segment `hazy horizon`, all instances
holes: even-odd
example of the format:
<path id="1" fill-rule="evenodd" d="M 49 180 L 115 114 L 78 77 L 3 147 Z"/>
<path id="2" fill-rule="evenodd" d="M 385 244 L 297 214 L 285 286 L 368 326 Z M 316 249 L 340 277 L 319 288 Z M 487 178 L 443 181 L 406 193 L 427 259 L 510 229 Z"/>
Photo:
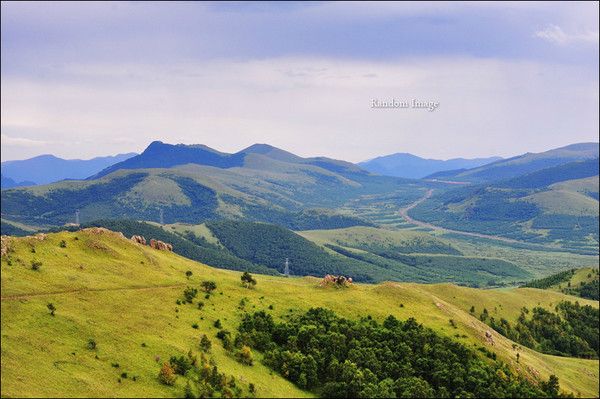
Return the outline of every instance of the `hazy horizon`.
<path id="1" fill-rule="evenodd" d="M 574 143 L 597 141 L 599 127 L 598 38 L 598 3 L 64 3 L 2 3 L 1 152 L 3 161 L 29 158 L 48 153 L 67 159 L 84 159 L 130 152 L 141 152 L 153 139 L 169 143 L 202 144 L 231 153 L 255 143 L 267 143 L 305 157 L 322 156 L 358 162 L 401 151 L 432 159 L 508 157 L 528 152 L 540 152 Z M 438 104 L 434 110 L 410 107 L 413 100 Z M 374 102 L 396 103 L 407 103 L 407 107 L 373 108 Z"/>

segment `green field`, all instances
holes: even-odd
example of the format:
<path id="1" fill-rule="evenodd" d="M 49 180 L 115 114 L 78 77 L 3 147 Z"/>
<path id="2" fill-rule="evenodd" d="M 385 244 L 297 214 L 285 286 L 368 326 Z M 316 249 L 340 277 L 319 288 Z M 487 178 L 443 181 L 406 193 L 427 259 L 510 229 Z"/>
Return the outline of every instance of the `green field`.
<path id="1" fill-rule="evenodd" d="M 173 355 L 185 354 L 189 350 L 198 351 L 199 337 L 205 332 L 213 342 L 212 355 L 221 371 L 234 375 L 241 384 L 254 383 L 260 397 L 295 397 L 310 396 L 258 362 L 251 366 L 240 365 L 222 348 L 212 324 L 218 318 L 229 331 L 235 331 L 243 312 L 240 308 L 240 299 L 247 298 L 246 311 L 265 310 L 279 320 L 315 306 L 330 308 L 342 316 L 354 319 L 368 314 L 381 321 L 390 313 L 403 320 L 411 317 L 442 334 L 474 347 L 484 346 L 516 370 L 534 379 L 557 374 L 563 389 L 585 397 L 598 396 L 598 361 L 544 355 L 525 348 L 514 347 L 512 342 L 495 333 L 493 346 L 486 343 L 485 332 L 490 328 L 468 313 L 471 306 L 485 306 L 502 317 L 514 320 L 522 306 L 540 306 L 550 308 L 561 300 L 577 299 L 557 292 L 532 289 L 479 290 L 451 285 L 423 285 L 407 283 L 356 284 L 347 289 L 321 288 L 317 278 L 290 278 L 256 275 L 259 284 L 253 289 L 244 288 L 240 282 L 240 273 L 211 268 L 170 253 L 135 244 L 119 235 L 102 229 L 90 229 L 77 232 L 49 234 L 45 237 L 5 238 L 9 251 L 1 260 L 2 314 L 2 392 L 2 397 L 53 396 L 107 396 L 122 397 L 163 396 L 174 397 L 183 395 L 182 381 L 171 387 L 159 384 L 157 377 L 161 362 Z M 194 305 L 175 305 L 186 285 L 197 286 L 204 279 L 214 280 L 219 288 L 200 310 Z M 56 316 L 51 316 L 45 306 L 50 302 L 56 306 Z M 95 350 L 86 349 L 90 337 L 98 343 Z M 32 270 L 31 261 L 42 262 L 38 270 Z M 598 307 L 598 301 L 576 300 Z M 129 378 L 118 381 L 122 372 L 127 372 Z M 184 275 L 188 269 L 194 273 L 189 279 Z M 517 350 L 520 354 L 520 363 L 514 361 Z M 451 326 L 448 319 L 453 319 L 457 328 Z"/>

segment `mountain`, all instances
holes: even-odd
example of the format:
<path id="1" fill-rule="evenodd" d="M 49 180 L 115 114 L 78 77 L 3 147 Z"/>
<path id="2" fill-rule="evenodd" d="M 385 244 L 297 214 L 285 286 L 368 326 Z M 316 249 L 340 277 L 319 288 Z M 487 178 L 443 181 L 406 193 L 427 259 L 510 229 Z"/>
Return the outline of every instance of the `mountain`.
<path id="1" fill-rule="evenodd" d="M 348 162 L 323 157 L 303 158 L 288 152 L 266 144 L 256 144 L 232 154 L 220 152 L 204 145 L 167 144 L 160 141 L 155 141 L 148 146 L 145 151 L 138 155 L 110 166 L 88 179 L 98 179 L 115 171 L 123 169 L 168 168 L 189 164 L 208 166 L 224 169 L 247 166 L 253 160 L 252 155 L 258 155 L 270 160 L 301 165 L 313 165 L 337 173 L 366 174 L 365 171 Z"/>
<path id="2" fill-rule="evenodd" d="M 7 177 L 6 177 L 2 174 L 0 174 L 1 183 L 0 184 L 1 190 L 6 189 L 18 187 L 28 186 L 35 185 L 35 183 L 30 181 L 17 182 L 11 178 Z"/>
<path id="3" fill-rule="evenodd" d="M 507 159 L 500 160 L 493 163 L 470 169 L 461 169 L 453 171 L 445 171 L 427 176 L 428 179 L 434 179 L 470 182 L 475 183 L 494 182 L 508 179 L 556 166 L 576 161 L 593 159 L 599 157 L 599 143 L 578 143 L 540 153 L 527 153 L 522 155 Z"/>
<path id="4" fill-rule="evenodd" d="M 410 178 L 422 178 L 437 172 L 460 169 L 468 169 L 488 164 L 503 159 L 499 157 L 480 158 L 470 159 L 458 158 L 446 160 L 426 159 L 407 153 L 398 153 L 379 157 L 367 161 L 361 162 L 358 165 L 368 171 L 382 175 Z"/>
<path id="5" fill-rule="evenodd" d="M 322 157 L 302 158 L 267 145 L 255 145 L 234 154 L 225 154 L 203 146 L 171 145 L 154 141 L 142 154 L 113 165 L 85 181 L 64 181 L 31 189 L 6 190 L 2 192 L 2 214 L 4 218 L 35 225 L 60 225 L 74 221 L 75 212 L 79 209 L 82 223 L 104 218 L 129 218 L 158 221 L 161 211 L 166 223 L 180 222 L 197 223 L 218 218 L 241 219 L 274 223 L 295 229 L 346 227 L 369 223 L 337 209 L 355 196 L 391 192 L 403 188 L 410 192 L 409 196 L 418 196 L 417 192 L 407 189 L 420 184 L 404 179 L 373 175 L 350 163 Z"/>
<path id="6" fill-rule="evenodd" d="M 534 308 L 553 313 L 546 318 L 554 321 L 557 304 L 580 302 L 577 315 L 584 310 L 597 318 L 598 302 L 573 297 L 557 292 L 529 288 L 475 289 L 446 284 L 386 283 L 374 285 L 358 284 L 336 287 L 321 284 L 323 278 L 252 275 L 257 284 L 248 288 L 241 281 L 242 272 L 215 269 L 174 254 L 136 243 L 108 230 L 94 228 L 25 238 L 1 238 L 6 253 L 1 256 L 2 310 L 2 397 L 115 397 L 202 397 L 301 397 L 328 396 L 321 390 L 326 386 L 355 387 L 371 398 L 387 387 L 379 397 L 393 396 L 389 392 L 415 396 L 416 386 L 433 396 L 514 397 L 544 397 L 553 395 L 542 392 L 551 374 L 557 376 L 561 391 L 583 397 L 598 397 L 598 360 L 548 355 L 509 340 L 480 319 L 484 313 L 504 324 L 517 324 L 523 307 L 528 309 L 527 321 L 531 320 Z M 407 382 L 400 374 L 383 383 L 378 382 L 390 373 L 411 373 Z M 217 288 L 210 294 L 201 289 L 203 281 L 212 281 Z M 573 340 L 573 329 L 555 335 L 563 340 Z M 288 354 L 278 346 L 290 341 Z M 337 379 L 329 374 L 341 366 Z M 588 324 L 582 316 L 578 328 Z M 447 395 L 438 395 L 442 386 Z"/>
<path id="7" fill-rule="evenodd" d="M 74 159 L 70 160 L 62 159 L 52 155 L 42 155 L 25 160 L 11 161 L 1 162 L 1 168 L 3 176 L 10 178 L 16 181 L 23 181 L 32 182 L 35 184 L 46 184 L 68 179 L 83 179 L 102 170 L 111 165 L 123 161 L 136 155 L 135 153 L 127 153 L 113 156 L 98 157 L 88 160 L 84 160 Z"/>

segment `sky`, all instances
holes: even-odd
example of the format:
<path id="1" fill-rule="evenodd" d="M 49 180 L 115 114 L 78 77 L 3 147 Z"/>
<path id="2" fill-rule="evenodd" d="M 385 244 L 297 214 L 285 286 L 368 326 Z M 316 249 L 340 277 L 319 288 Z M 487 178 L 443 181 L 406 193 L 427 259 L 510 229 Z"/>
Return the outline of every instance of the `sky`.
<path id="1" fill-rule="evenodd" d="M 421 2 L 383 3 L 304 2 L 300 3 L 88 2 L 1 2 L 1 154 L 3 162 L 49 153 L 65 158 L 86 158 L 143 150 L 153 139 L 170 143 L 205 144 L 222 151 L 235 152 L 254 143 L 267 143 L 304 156 L 326 156 L 356 162 L 391 153 L 406 152 L 430 158 L 505 156 L 542 151 L 572 143 L 599 141 L 599 39 L 598 2 L 468 3 Z M 395 102 L 398 107 L 378 108 L 372 105 Z M 438 104 L 432 111 L 413 102 Z"/>

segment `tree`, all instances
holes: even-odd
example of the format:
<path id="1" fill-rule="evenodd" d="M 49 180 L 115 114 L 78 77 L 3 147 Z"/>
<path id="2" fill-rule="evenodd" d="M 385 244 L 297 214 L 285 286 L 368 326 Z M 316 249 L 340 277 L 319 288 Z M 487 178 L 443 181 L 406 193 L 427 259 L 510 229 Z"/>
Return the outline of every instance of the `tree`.
<path id="1" fill-rule="evenodd" d="M 187 303 L 192 303 L 194 298 L 197 296 L 197 292 L 198 292 L 196 288 L 188 287 L 184 290 L 184 297 Z"/>
<path id="2" fill-rule="evenodd" d="M 203 281 L 201 284 L 201 286 L 205 292 L 209 293 L 209 294 L 217 288 L 217 284 L 213 281 Z"/>
<path id="3" fill-rule="evenodd" d="M 165 362 L 162 366 L 158 377 L 160 382 L 163 384 L 171 386 L 175 384 L 175 381 L 177 377 L 174 370 L 169 363 Z"/>
<path id="4" fill-rule="evenodd" d="M 48 303 L 47 306 L 48 310 L 49 310 L 51 315 L 54 316 L 55 314 L 56 308 L 54 304 L 52 303 Z"/>
<path id="5" fill-rule="evenodd" d="M 242 274 L 241 279 L 242 283 L 248 288 L 250 287 L 250 285 L 254 286 L 258 283 L 250 273 L 246 271 Z"/>
<path id="6" fill-rule="evenodd" d="M 189 279 L 193 274 L 192 271 L 188 270 L 187 272 L 186 270 L 186 274 L 185 272 L 187 278 Z"/>

